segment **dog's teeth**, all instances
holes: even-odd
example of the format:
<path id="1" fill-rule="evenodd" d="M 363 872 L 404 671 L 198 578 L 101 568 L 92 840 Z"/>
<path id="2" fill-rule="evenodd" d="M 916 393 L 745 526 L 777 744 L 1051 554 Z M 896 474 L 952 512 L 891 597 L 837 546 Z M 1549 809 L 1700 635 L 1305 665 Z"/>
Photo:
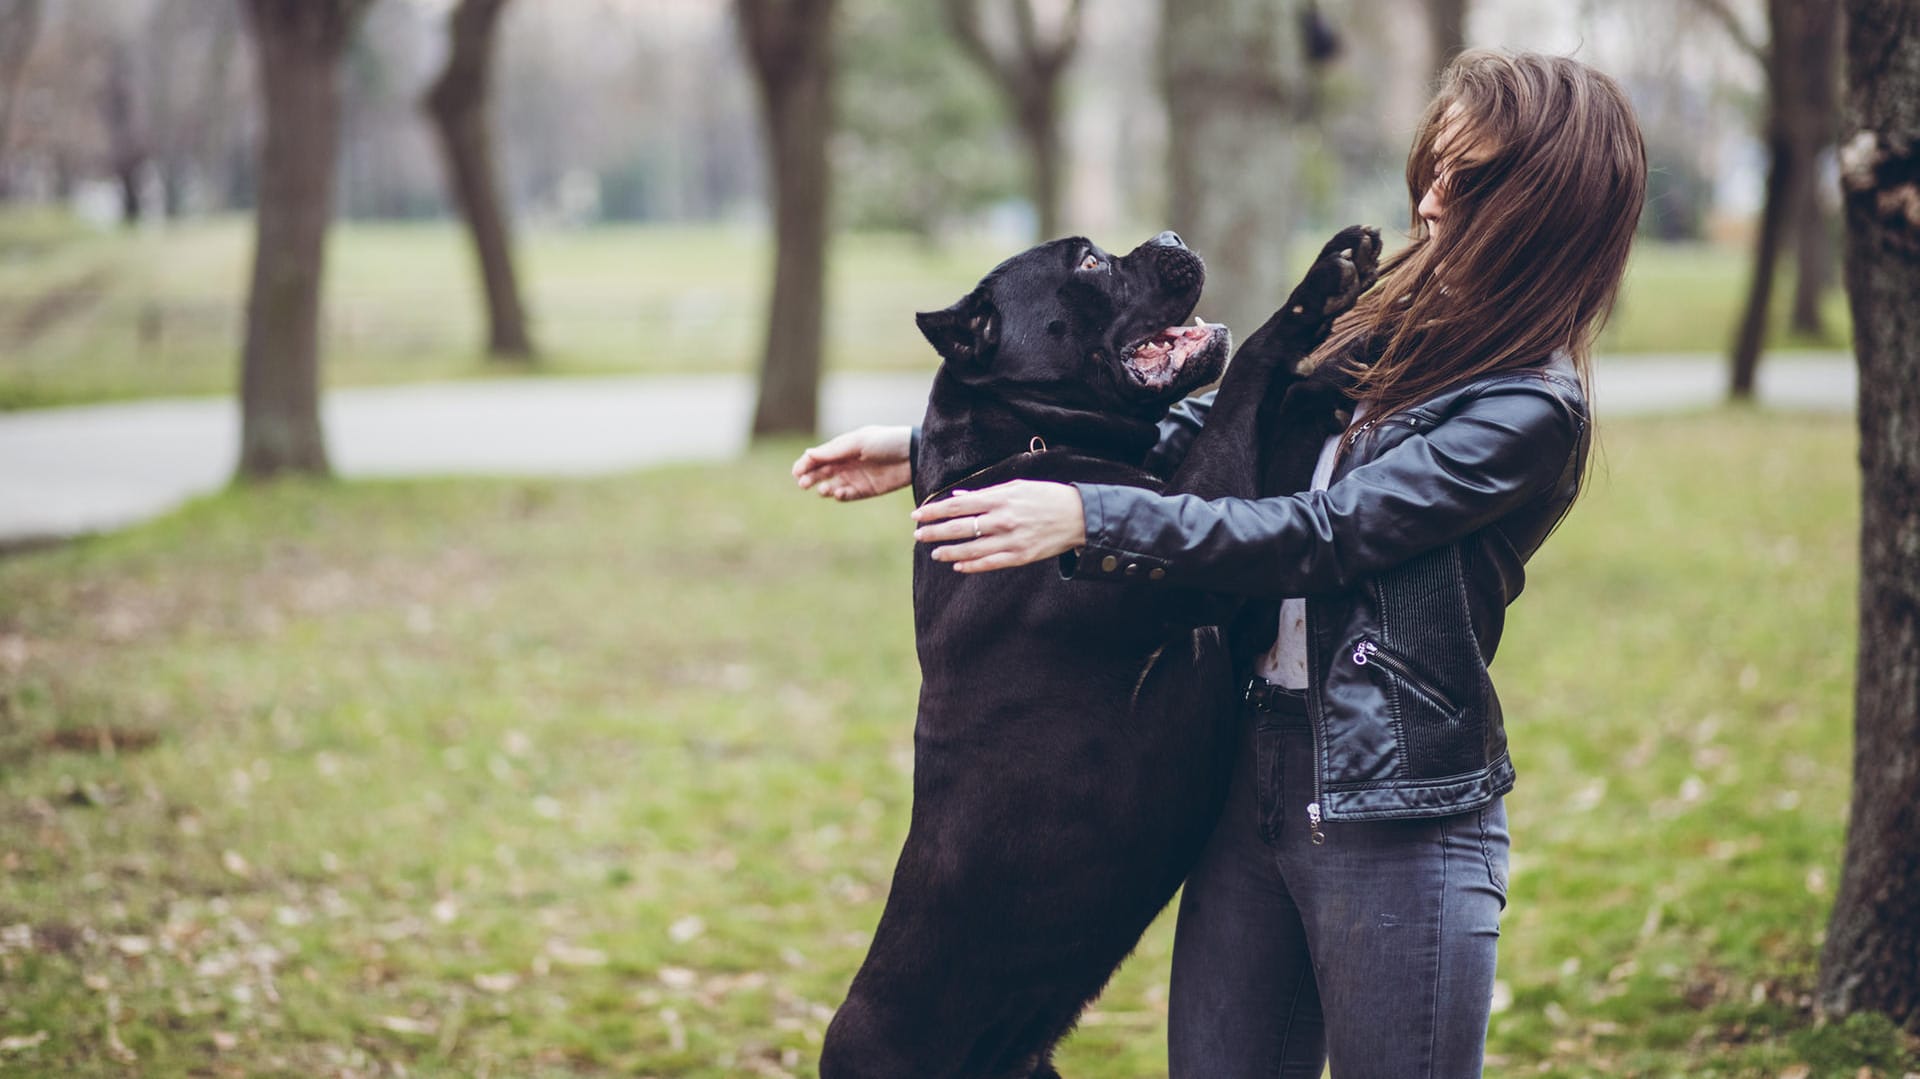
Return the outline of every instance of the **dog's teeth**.
<path id="1" fill-rule="evenodd" d="M 1193 326 L 1197 327 L 1204 326 L 1205 324 L 1201 317 L 1197 313 L 1194 317 Z"/>

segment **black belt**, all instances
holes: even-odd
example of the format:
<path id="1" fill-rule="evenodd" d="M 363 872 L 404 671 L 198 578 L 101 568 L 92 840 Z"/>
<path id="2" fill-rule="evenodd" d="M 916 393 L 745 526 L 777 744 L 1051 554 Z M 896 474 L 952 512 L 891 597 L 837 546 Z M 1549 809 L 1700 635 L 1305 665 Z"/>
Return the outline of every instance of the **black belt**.
<path id="1" fill-rule="evenodd" d="M 1242 699 L 1256 711 L 1287 716 L 1307 717 L 1306 689 L 1292 689 L 1272 683 L 1258 676 L 1254 676 L 1247 682 Z"/>

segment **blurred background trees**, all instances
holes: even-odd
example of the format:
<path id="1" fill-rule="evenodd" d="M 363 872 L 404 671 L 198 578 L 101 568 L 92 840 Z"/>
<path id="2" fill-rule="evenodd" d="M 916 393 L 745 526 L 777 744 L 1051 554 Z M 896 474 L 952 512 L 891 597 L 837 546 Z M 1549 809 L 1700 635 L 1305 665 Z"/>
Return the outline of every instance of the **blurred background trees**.
<path id="1" fill-rule="evenodd" d="M 1403 227 L 1408 213 L 1400 169 L 1413 123 L 1441 64 L 1469 43 L 1572 50 L 1620 76 L 1641 108 L 1655 169 L 1645 228 L 1668 247 L 1675 275 L 1706 251 L 1752 250 L 1744 313 L 1693 318 L 1734 344 L 1733 392 L 1744 394 L 1765 343 L 1837 344 L 1838 330 L 1821 319 L 1833 258 L 1834 0 L 1701 0 L 1548 7 L 1510 0 L 840 0 L 831 11 L 795 0 L 604 0 L 516 5 L 494 0 L 377 0 L 345 39 L 337 66 L 339 127 L 329 215 L 357 223 L 467 218 L 488 356 L 530 356 L 534 320 L 557 342 L 546 359 L 556 370 L 580 362 L 580 338 L 592 338 L 595 367 L 653 364 L 672 330 L 679 367 L 738 366 L 733 323 L 754 321 L 752 361 L 764 375 L 757 430 L 808 430 L 819 371 L 867 348 L 913 350 L 912 334 L 832 315 L 830 237 L 907 234 L 928 258 L 971 244 L 1006 252 L 1038 236 L 1085 232 L 1116 248 L 1166 226 L 1182 232 L 1214 268 L 1204 313 L 1247 330 L 1288 282 L 1298 243 L 1356 219 Z M 12 206 L 60 206 L 98 224 L 214 221 L 261 207 L 266 85 L 246 50 L 238 0 L 0 0 L 0 191 Z M 751 312 L 713 293 L 564 289 L 514 260 L 511 221 L 541 238 L 627 223 L 684 240 L 693 263 L 722 236 L 753 239 L 772 286 Z M 366 350 L 387 342 L 432 342 L 405 351 L 474 354 L 442 326 L 463 310 L 432 302 L 367 313 L 367 290 L 351 282 L 318 310 L 319 337 Z M 219 312 L 148 298 L 127 314 L 130 336 L 160 352 L 219 327 Z M 1790 338 L 1770 312 L 1775 261 L 1793 264 Z M 78 300 L 102 284 L 90 278 L 67 282 Z"/>
<path id="2" fill-rule="evenodd" d="M 339 63 L 368 0 L 244 0 L 257 60 L 266 126 L 259 155 L 255 242 L 241 361 L 242 426 L 239 471 L 245 478 L 262 479 L 289 472 L 325 474 L 329 468 L 319 414 L 319 345 L 320 293 L 327 231 L 332 215 L 333 182 L 340 115 Z M 138 191 L 141 178 L 128 172 L 116 138 L 111 161 L 126 191 Z"/>
<path id="3" fill-rule="evenodd" d="M 497 185 L 490 111 L 490 93 L 500 18 L 509 0 L 461 0 L 447 18 L 448 47 L 445 65 L 421 102 L 435 125 L 449 180 L 472 240 L 485 294 L 488 317 L 488 352 L 495 357 L 530 360 L 534 354 L 520 293 L 503 202 Z"/>
<path id="4" fill-rule="evenodd" d="M 1820 171 L 1832 149 L 1838 118 L 1840 8 L 1837 0 L 1766 0 L 1766 37 L 1756 38 L 1727 0 L 1695 0 L 1755 62 L 1764 80 L 1764 103 L 1759 134 L 1767 156 L 1765 187 L 1751 265 L 1748 298 L 1731 351 L 1730 394 L 1736 399 L 1752 399 L 1760 354 L 1765 340 L 1782 246 L 1791 245 L 1796 255 L 1796 281 L 1791 304 L 1791 325 L 1796 331 L 1816 337 L 1825 336 L 1819 300 L 1834 278 L 1835 240 L 1830 185 L 1822 187 Z"/>
<path id="5" fill-rule="evenodd" d="M 809 435 L 816 429 L 822 345 L 830 183 L 828 144 L 833 130 L 834 51 L 832 41 L 835 0 L 740 0 L 738 11 L 741 37 L 760 91 L 772 190 L 775 267 L 758 396 L 751 429 L 754 435 Z"/>
<path id="6" fill-rule="evenodd" d="M 943 0 L 947 23 L 957 40 L 1002 93 L 1027 156 L 1030 175 L 1028 193 L 1037 224 L 1037 240 L 1056 238 L 1061 231 L 1064 160 L 1061 127 L 1061 113 L 1064 77 L 1082 37 L 1084 0 L 1068 0 L 1048 5 L 1044 22 L 1041 0 L 1012 0 L 988 5 L 980 0 Z M 995 21 L 1007 25 L 989 29 L 988 8 L 1002 17 Z"/>
<path id="7" fill-rule="evenodd" d="M 1817 993 L 1829 1012 L 1882 1011 L 1920 1030 L 1920 880 L 1915 779 L 1920 448 L 1920 192 L 1919 0 L 1635 0 L 1565 5 L 1518 0 L 564 0 L 0 0 L 0 407 L 239 389 L 243 477 L 328 471 L 319 400 L 327 382 L 429 380 L 487 372 L 486 357 L 539 357 L 551 372 L 759 373 L 753 433 L 793 438 L 815 431 L 822 370 L 932 370 L 910 314 L 948 303 L 995 261 L 1040 237 L 1082 232 L 1117 250 L 1173 227 L 1209 260 L 1204 314 L 1248 333 L 1280 298 L 1315 239 L 1356 220 L 1404 229 L 1410 210 L 1402 166 L 1414 124 L 1446 59 L 1477 43 L 1570 52 L 1618 76 L 1640 111 L 1653 169 L 1641 243 L 1604 354 L 1731 350 L 1730 393 L 1750 395 L 1768 348 L 1858 346 L 1862 504 L 1854 822 Z M 1759 557 L 1758 580 L 1796 577 L 1794 549 L 1725 529 L 1688 579 L 1737 580 L 1728 565 Z M 1813 998 L 1807 959 L 1769 936 L 1753 961 L 1798 969 L 1735 994 L 1759 1007 Z M 1776 852 L 1714 836 L 1667 852 L 1690 873 Z M 1622 978 L 1723 1002 L 1708 970 L 1669 975 L 1619 964 Z M 1771 417 L 1724 422 L 1697 439 L 1766 448 Z M 1672 756 L 1711 772 L 1706 744 L 1657 743 L 1650 734 L 1626 759 Z M 1683 680 L 1718 708 L 1728 682 L 1710 662 Z M 1849 313 L 1831 296 L 1843 205 Z M 1788 729 L 1787 709 L 1753 695 L 1739 675 L 1750 714 Z M 1837 94 L 1844 5 L 1849 112 L 1842 125 Z M 1663 896 L 1638 932 L 1641 945 L 1661 926 Z M 1779 274 L 1792 272 L 1791 304 L 1773 303 Z M 1591 1048 L 1540 1026 L 1540 1041 Z M 1551 1017 L 1552 995 L 1517 1006 Z M 1697 915 L 1715 940 L 1719 908 Z"/>

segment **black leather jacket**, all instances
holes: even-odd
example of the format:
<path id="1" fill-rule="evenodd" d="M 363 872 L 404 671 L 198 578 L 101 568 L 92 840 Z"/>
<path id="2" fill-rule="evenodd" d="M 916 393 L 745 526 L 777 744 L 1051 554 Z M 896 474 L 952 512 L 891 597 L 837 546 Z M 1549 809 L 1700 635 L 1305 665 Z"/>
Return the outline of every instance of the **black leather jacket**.
<path id="1" fill-rule="evenodd" d="M 1436 816 L 1480 808 L 1514 784 L 1498 700 L 1487 671 L 1500 639 L 1506 607 L 1524 587 L 1524 563 L 1568 511 L 1578 492 L 1590 441 L 1587 405 L 1569 356 L 1558 354 L 1539 364 L 1479 378 L 1347 435 L 1327 489 L 1248 499 L 1211 500 L 1101 484 L 1076 484 L 1085 505 L 1087 547 L 1063 560 L 1063 571 L 1080 578 L 1151 582 L 1253 598 L 1250 615 L 1234 622 L 1235 653 L 1245 664 L 1274 641 L 1280 598 L 1307 598 L 1308 707 L 1317 753 L 1311 818 L 1350 820 Z M 1177 461 L 1204 419 L 1208 398 L 1178 405 L 1149 464 L 1162 469 Z"/>

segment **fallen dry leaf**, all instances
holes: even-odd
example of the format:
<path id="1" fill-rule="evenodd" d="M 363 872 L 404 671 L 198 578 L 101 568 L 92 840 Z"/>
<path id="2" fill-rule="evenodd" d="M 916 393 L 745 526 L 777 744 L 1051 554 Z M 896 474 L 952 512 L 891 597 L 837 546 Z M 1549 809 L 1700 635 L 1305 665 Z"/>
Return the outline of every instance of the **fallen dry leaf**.
<path id="1" fill-rule="evenodd" d="M 427 1020 L 419 1020 L 402 1016 L 382 1016 L 377 1021 L 378 1025 L 387 1030 L 404 1034 L 429 1035 L 436 1032 L 437 1026 L 434 1022 Z"/>
<path id="2" fill-rule="evenodd" d="M 475 986 L 485 992 L 500 994 L 508 993 L 517 986 L 519 980 L 517 975 L 510 972 L 500 973 L 476 973 L 473 978 Z"/>
<path id="3" fill-rule="evenodd" d="M 0 1053 L 8 1053 L 21 1051 L 37 1047 L 47 1041 L 50 1035 L 47 1031 L 41 1030 L 29 1035 L 11 1036 L 0 1039 Z"/>

